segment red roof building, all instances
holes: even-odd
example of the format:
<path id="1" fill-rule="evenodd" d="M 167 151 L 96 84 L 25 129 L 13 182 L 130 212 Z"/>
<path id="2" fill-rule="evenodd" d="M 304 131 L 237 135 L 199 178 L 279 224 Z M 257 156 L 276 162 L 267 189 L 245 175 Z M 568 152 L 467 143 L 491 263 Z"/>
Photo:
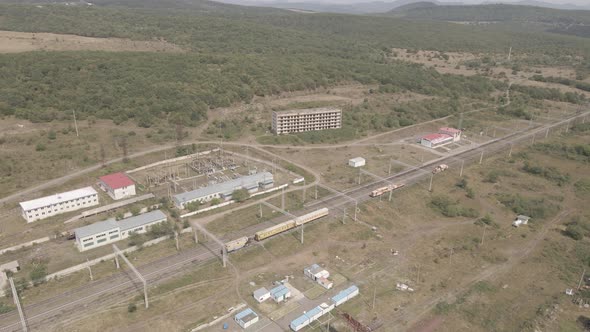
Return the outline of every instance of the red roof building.
<path id="1" fill-rule="evenodd" d="M 439 129 L 439 133 L 449 135 L 453 137 L 453 141 L 455 142 L 460 140 L 462 131 L 461 130 L 449 127 L 443 127 Z"/>
<path id="2" fill-rule="evenodd" d="M 115 200 L 121 199 L 126 197 L 135 195 L 135 183 L 125 174 L 121 172 L 103 176 L 99 178 L 99 186 L 111 196 Z"/>

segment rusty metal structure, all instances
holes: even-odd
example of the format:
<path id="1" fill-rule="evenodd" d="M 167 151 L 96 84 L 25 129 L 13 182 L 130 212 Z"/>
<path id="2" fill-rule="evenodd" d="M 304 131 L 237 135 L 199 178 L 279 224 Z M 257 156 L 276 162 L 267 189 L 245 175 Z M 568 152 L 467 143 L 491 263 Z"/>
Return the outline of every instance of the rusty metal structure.
<path id="1" fill-rule="evenodd" d="M 369 326 L 365 325 L 355 319 L 349 314 L 345 312 L 344 312 L 340 314 L 342 315 L 342 316 L 351 328 L 356 332 L 371 332 L 375 331 L 380 328 L 383 324 L 380 320 L 374 319 Z"/>

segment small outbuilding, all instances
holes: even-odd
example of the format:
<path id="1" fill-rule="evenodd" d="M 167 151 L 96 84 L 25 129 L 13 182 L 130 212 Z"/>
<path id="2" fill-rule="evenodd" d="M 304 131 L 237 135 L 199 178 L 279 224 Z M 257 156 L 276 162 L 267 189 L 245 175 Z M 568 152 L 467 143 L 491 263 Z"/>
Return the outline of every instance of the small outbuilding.
<path id="1" fill-rule="evenodd" d="M 348 161 L 348 165 L 355 168 L 364 166 L 366 165 L 366 161 L 364 158 L 360 157 L 355 157 L 357 158 L 353 158 Z"/>
<path id="2" fill-rule="evenodd" d="M 258 289 L 253 292 L 253 296 L 257 301 L 257 302 L 261 303 L 267 300 L 271 295 L 270 296 L 270 291 L 263 287 L 263 288 Z"/>
<path id="3" fill-rule="evenodd" d="M 282 302 L 291 297 L 291 292 L 289 288 L 284 285 L 280 285 L 270 290 L 270 295 L 273 299 L 274 301 L 278 303 Z"/>
<path id="4" fill-rule="evenodd" d="M 523 215 L 518 215 L 512 224 L 514 227 L 518 227 L 521 225 L 527 225 L 529 220 L 531 219 L 530 217 Z"/>
<path id="5" fill-rule="evenodd" d="M 248 308 L 239 313 L 234 317 L 235 321 L 243 328 L 245 329 L 255 323 L 259 321 L 259 317 L 252 309 Z"/>
<path id="6" fill-rule="evenodd" d="M 421 136 L 420 144 L 427 147 L 432 148 L 434 148 L 448 144 L 453 142 L 453 136 L 445 134 L 435 133 L 433 134 L 429 134 L 422 137 Z"/>
<path id="7" fill-rule="evenodd" d="M 103 176 L 99 178 L 99 186 L 108 193 L 108 194 L 112 199 L 117 200 L 125 198 L 136 195 L 135 183 L 125 174 L 121 172 Z"/>
<path id="8" fill-rule="evenodd" d="M 441 134 L 445 134 L 450 136 L 453 137 L 453 142 L 456 142 L 461 140 L 461 137 L 462 131 L 458 129 L 450 127 L 443 127 L 439 129 L 439 133 Z"/>
<path id="9" fill-rule="evenodd" d="M 304 271 L 304 275 L 310 278 L 311 280 L 316 281 L 321 278 L 329 278 L 330 274 L 330 273 L 319 265 L 317 264 L 313 264 L 310 266 L 305 268 Z"/>

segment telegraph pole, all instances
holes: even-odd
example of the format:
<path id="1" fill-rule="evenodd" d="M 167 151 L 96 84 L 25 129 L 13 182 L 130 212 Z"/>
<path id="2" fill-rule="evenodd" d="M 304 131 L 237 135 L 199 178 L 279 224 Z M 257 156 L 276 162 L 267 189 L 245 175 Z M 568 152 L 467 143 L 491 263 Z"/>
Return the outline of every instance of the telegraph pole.
<path id="1" fill-rule="evenodd" d="M 462 160 L 460 172 L 460 176 L 461 178 L 463 174 L 464 164 L 464 160 Z"/>
<path id="2" fill-rule="evenodd" d="M 483 160 L 484 151 L 482 150 L 479 162 L 480 166 L 481 165 Z"/>
<path id="3" fill-rule="evenodd" d="M 75 110 L 73 110 L 73 116 L 75 127 L 77 137 L 79 137 L 79 133 L 77 123 L 75 112 Z"/>
<path id="4" fill-rule="evenodd" d="M 14 302 L 16 304 L 18 311 L 21 323 L 22 329 L 25 332 L 29 331 L 28 330 L 26 319 L 24 315 L 24 313 L 21 306 L 19 296 L 17 291 L 12 277 L 10 277 L 9 280 Z"/>
<path id="5" fill-rule="evenodd" d="M 430 191 L 432 191 L 432 187 L 434 174 L 433 172 L 431 175 L 429 187 L 428 191 L 432 192 Z"/>
<path id="6" fill-rule="evenodd" d="M 483 246 L 484 241 L 485 233 L 487 226 L 488 225 L 484 225 L 483 233 L 482 236 L 480 244 L 480 246 Z"/>

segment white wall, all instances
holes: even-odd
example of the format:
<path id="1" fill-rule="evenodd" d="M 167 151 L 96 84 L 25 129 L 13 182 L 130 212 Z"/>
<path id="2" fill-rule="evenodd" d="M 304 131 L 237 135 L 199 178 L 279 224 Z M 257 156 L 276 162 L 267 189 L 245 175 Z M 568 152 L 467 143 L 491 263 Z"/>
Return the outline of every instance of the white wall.
<path id="1" fill-rule="evenodd" d="M 74 200 L 67 201 L 52 205 L 39 208 L 35 210 L 31 210 L 27 211 L 22 210 L 22 215 L 28 223 L 47 218 L 60 214 L 81 209 L 99 204 L 98 196 L 99 195 L 95 194 L 93 195 L 78 199 L 78 201 Z"/>

